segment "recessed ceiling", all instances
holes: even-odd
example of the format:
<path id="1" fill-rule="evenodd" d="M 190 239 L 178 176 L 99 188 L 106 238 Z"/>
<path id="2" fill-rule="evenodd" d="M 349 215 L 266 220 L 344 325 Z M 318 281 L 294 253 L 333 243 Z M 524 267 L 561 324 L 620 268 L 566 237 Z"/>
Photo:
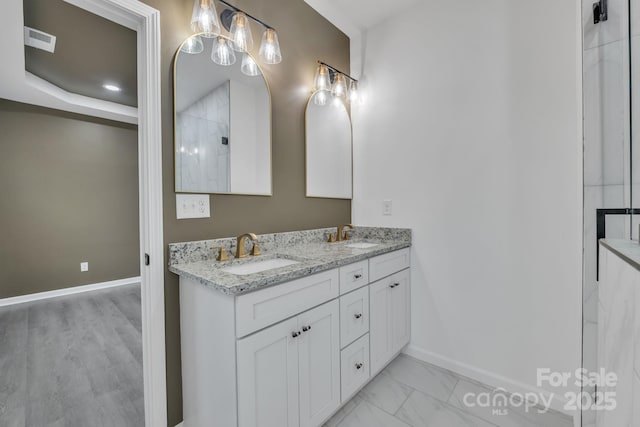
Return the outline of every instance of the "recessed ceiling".
<path id="1" fill-rule="evenodd" d="M 57 36 L 54 54 L 25 45 L 25 70 L 69 92 L 85 96 L 135 107 L 137 103 L 137 33 L 132 30 L 60 0 L 24 0 L 24 25 Z M 104 88 L 105 83 L 119 87 L 121 91 L 111 91 Z"/>

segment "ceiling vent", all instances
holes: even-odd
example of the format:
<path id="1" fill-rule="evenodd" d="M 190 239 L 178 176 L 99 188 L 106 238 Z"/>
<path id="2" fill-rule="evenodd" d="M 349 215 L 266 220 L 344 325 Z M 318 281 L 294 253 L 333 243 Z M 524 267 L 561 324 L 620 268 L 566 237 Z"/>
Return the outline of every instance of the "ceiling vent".
<path id="1" fill-rule="evenodd" d="M 28 46 L 54 53 L 56 41 L 56 37 L 52 35 L 46 33 L 26 26 L 24 26 L 24 44 Z"/>

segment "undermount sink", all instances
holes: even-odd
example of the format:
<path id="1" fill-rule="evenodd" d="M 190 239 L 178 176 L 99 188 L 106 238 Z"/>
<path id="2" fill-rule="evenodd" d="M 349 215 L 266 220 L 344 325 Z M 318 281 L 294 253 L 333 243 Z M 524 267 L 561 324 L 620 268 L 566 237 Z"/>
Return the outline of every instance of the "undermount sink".
<path id="1" fill-rule="evenodd" d="M 353 243 L 345 245 L 345 247 L 352 248 L 361 249 L 365 249 L 377 246 L 379 245 L 376 243 L 371 243 L 361 242 L 359 243 Z"/>
<path id="2" fill-rule="evenodd" d="M 256 261 L 252 261 L 242 264 L 232 266 L 221 269 L 222 271 L 237 275 L 246 275 L 258 273 L 274 269 L 292 265 L 299 263 L 298 261 L 282 258 L 271 259 Z"/>

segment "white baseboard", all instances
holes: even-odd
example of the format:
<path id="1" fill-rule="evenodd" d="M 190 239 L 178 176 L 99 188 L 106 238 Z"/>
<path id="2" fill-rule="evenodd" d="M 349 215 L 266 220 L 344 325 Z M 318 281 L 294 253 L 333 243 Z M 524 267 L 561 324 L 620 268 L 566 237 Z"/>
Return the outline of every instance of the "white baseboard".
<path id="1" fill-rule="evenodd" d="M 52 298 L 82 293 L 92 291 L 106 289 L 131 284 L 140 283 L 141 276 L 116 280 L 98 283 L 72 287 L 56 290 L 19 296 L 0 299 L 0 307 Z"/>
<path id="2" fill-rule="evenodd" d="M 181 422 L 174 427 L 184 427 L 184 422 Z"/>
<path id="3" fill-rule="evenodd" d="M 544 396 L 547 400 L 552 393 L 543 389 L 537 388 L 483 369 L 463 363 L 441 355 L 422 349 L 410 344 L 404 349 L 404 353 L 417 359 L 449 370 L 492 387 L 504 389 L 511 393 L 533 393 Z M 579 418 L 579 414 L 574 411 L 567 411 L 565 408 L 566 401 L 563 395 L 559 395 L 554 393 L 551 400 L 551 409 L 561 412 L 574 418 Z"/>

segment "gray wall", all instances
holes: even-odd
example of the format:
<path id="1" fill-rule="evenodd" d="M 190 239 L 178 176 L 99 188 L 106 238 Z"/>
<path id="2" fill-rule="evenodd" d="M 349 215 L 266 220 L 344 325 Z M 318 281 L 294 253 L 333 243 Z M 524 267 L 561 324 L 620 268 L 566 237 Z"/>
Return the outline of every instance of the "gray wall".
<path id="1" fill-rule="evenodd" d="M 305 197 L 304 112 L 313 80 L 317 60 L 322 60 L 346 72 L 349 70 L 349 39 L 310 7 L 302 0 L 240 0 L 232 3 L 277 28 L 284 61 L 276 66 L 265 66 L 265 77 L 271 89 L 273 110 L 273 197 L 222 195 L 211 195 L 211 219 L 176 220 L 174 183 L 173 128 L 173 58 L 178 47 L 191 33 L 189 26 L 193 4 L 193 0 L 143 0 L 161 12 L 162 50 L 163 185 L 164 191 L 164 243 L 232 236 L 249 231 L 261 233 L 334 226 L 351 220 L 351 202 L 346 200 L 312 199 Z M 165 276 L 167 362 L 168 426 L 173 426 L 182 420 L 178 277 L 167 270 Z M 255 31 L 257 50 L 261 34 Z"/>
<path id="2" fill-rule="evenodd" d="M 7 101 L 0 99 L 0 194 L 2 198 L 0 213 L 0 298 L 16 296 L 105 281 L 139 276 L 137 131 L 134 127 Z M 89 261 L 89 272 L 80 272 L 81 261 Z"/>

